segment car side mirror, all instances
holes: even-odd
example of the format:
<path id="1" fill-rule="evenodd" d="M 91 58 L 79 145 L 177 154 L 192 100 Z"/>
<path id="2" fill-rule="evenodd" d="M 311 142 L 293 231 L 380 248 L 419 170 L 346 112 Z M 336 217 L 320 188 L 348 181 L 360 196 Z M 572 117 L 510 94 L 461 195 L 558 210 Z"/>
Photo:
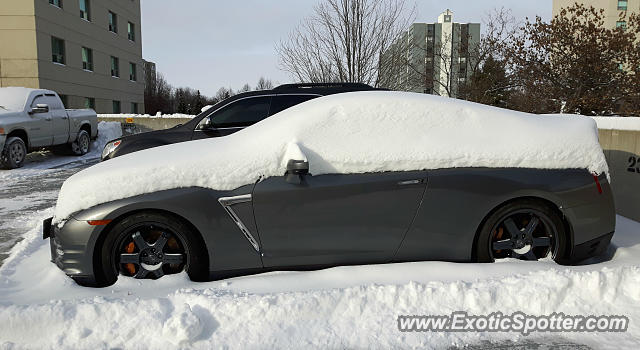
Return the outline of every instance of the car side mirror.
<path id="1" fill-rule="evenodd" d="M 49 106 L 46 104 L 37 104 L 35 108 L 34 106 L 29 112 L 29 114 L 34 114 L 45 113 L 49 112 Z"/>
<path id="2" fill-rule="evenodd" d="M 198 128 L 200 130 L 211 130 L 215 129 L 214 125 L 211 119 L 207 117 L 208 118 L 203 119 L 199 125 Z"/>
<path id="3" fill-rule="evenodd" d="M 303 176 L 309 175 L 309 165 L 308 161 L 300 160 L 292 160 L 294 159 L 288 161 L 287 165 L 287 169 L 285 174 L 287 182 L 293 184 L 301 184 Z"/>

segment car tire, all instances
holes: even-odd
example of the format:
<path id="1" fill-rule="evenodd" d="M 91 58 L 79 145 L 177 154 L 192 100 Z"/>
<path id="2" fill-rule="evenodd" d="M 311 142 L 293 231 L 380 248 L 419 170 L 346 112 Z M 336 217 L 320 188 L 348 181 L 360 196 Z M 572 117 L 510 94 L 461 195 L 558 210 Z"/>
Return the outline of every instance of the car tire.
<path id="1" fill-rule="evenodd" d="M 89 152 L 90 148 L 91 139 L 89 133 L 85 130 L 80 130 L 77 137 L 76 141 L 69 144 L 70 151 L 73 155 L 80 156 L 87 154 Z"/>
<path id="2" fill-rule="evenodd" d="M 18 137 L 11 137 L 6 140 L 3 150 L 0 154 L 0 167 L 7 169 L 14 169 L 22 167 L 24 163 L 27 153 L 27 148 L 24 141 Z"/>
<path id="3" fill-rule="evenodd" d="M 204 281 L 208 276 L 208 254 L 205 246 L 198 234 L 191 229 L 184 221 L 172 215 L 163 214 L 152 212 L 140 212 L 127 217 L 114 224 L 109 230 L 105 238 L 95 252 L 100 255 L 94 258 L 95 286 L 100 287 L 110 286 L 116 282 L 119 275 L 129 273 L 130 277 L 156 279 L 155 273 L 160 271 L 162 277 L 168 269 L 177 268 L 171 274 L 185 270 L 193 281 Z M 163 260 L 159 269 L 150 271 L 144 276 L 138 276 L 139 273 L 144 272 L 144 266 L 148 266 L 141 256 L 139 265 L 123 263 L 118 259 L 128 252 L 122 252 L 123 243 L 127 247 L 132 244 L 127 242 L 137 233 L 144 232 L 145 228 L 151 227 L 149 232 L 163 231 L 160 236 L 164 237 L 164 233 L 175 238 L 177 249 L 171 252 L 171 238 L 166 241 L 166 248 L 159 252 L 165 257 L 183 254 L 184 258 L 181 270 L 178 264 L 165 264 Z M 137 243 L 133 253 L 137 252 L 140 256 L 144 255 L 145 250 L 139 249 Z M 129 265 L 134 265 L 135 271 L 128 271 Z"/>
<path id="4" fill-rule="evenodd" d="M 475 255 L 475 262 L 493 262 L 497 259 L 508 258 L 515 258 L 525 260 L 537 260 L 550 255 L 558 264 L 567 264 L 568 232 L 560 215 L 548 204 L 543 201 L 532 199 L 522 199 L 507 204 L 495 210 L 485 219 L 477 237 Z M 528 236 L 528 225 L 535 226 L 533 233 Z M 510 234 L 511 230 L 517 232 L 514 237 Z M 533 221 L 537 219 L 537 224 Z M 548 242 L 548 246 L 544 245 Z"/>

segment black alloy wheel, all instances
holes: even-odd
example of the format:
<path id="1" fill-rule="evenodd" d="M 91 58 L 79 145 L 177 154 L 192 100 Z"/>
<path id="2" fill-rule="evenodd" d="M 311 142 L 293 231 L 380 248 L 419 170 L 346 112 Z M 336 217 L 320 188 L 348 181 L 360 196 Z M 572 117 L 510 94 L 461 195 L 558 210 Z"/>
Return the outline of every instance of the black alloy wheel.
<path id="1" fill-rule="evenodd" d="M 191 280 L 198 281 L 208 280 L 209 275 L 208 250 L 201 236 L 184 220 L 169 213 L 147 212 L 138 212 L 118 220 L 105 229 L 105 233 L 97 243 L 94 259 L 94 265 L 95 281 L 83 281 L 83 285 L 102 287 L 114 284 L 117 280 L 119 275 L 141 279 L 157 279 L 167 275 L 176 274 L 186 270 Z"/>
<path id="2" fill-rule="evenodd" d="M 550 255 L 555 256 L 558 245 L 557 240 L 558 234 L 550 219 L 543 213 L 532 210 L 520 210 L 508 214 L 492 229 L 491 242 L 491 248 L 490 252 L 493 259 L 511 258 L 535 261 L 546 257 Z"/>
<path id="3" fill-rule="evenodd" d="M 495 260 L 509 258 L 532 261 L 550 257 L 558 263 L 562 264 L 566 263 L 568 235 L 564 223 L 558 211 L 552 208 L 550 204 L 540 200 L 527 198 L 508 203 L 497 209 L 488 216 L 478 234 L 475 251 L 475 260 L 479 262 L 494 262 Z"/>
<path id="4" fill-rule="evenodd" d="M 175 233 L 168 228 L 158 224 L 146 224 L 130 229 L 123 237 L 120 243 L 117 245 L 119 248 L 114 259 L 117 263 L 119 271 L 123 275 L 141 279 L 148 278 L 157 279 L 165 275 L 176 274 L 184 270 L 187 260 L 187 253 L 183 244 Z"/>

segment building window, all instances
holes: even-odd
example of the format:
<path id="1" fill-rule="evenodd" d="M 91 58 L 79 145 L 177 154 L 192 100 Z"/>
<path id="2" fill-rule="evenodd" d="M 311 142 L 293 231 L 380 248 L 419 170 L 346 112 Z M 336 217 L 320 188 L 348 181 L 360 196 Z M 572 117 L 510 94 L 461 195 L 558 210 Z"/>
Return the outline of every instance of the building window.
<path id="1" fill-rule="evenodd" d="M 119 68 L 119 59 L 116 57 L 112 56 L 110 57 L 111 65 L 111 76 L 114 77 L 120 77 Z"/>
<path id="2" fill-rule="evenodd" d="M 82 18 L 88 21 L 91 21 L 90 6 L 90 4 L 89 0 L 79 0 L 80 16 Z"/>
<path id="3" fill-rule="evenodd" d="M 618 0 L 618 10 L 621 11 L 627 11 L 628 7 L 628 1 L 626 0 Z"/>
<path id="4" fill-rule="evenodd" d="M 128 39 L 131 41 L 135 41 L 135 26 L 133 23 L 129 22 L 128 23 Z"/>
<path id="5" fill-rule="evenodd" d="M 621 28 L 626 30 L 627 29 L 627 25 L 626 21 L 617 21 L 616 24 L 616 28 Z"/>
<path id="6" fill-rule="evenodd" d="M 138 103 L 132 102 L 131 105 L 131 113 L 136 114 L 140 113 L 138 111 Z"/>
<path id="7" fill-rule="evenodd" d="M 109 25 L 109 31 L 116 33 L 118 32 L 117 23 L 117 14 L 116 14 L 113 12 L 109 11 L 108 13 Z"/>
<path id="8" fill-rule="evenodd" d="M 91 109 L 95 110 L 95 98 L 86 97 L 84 103 L 84 108 L 87 109 Z"/>
<path id="9" fill-rule="evenodd" d="M 444 18 L 444 22 L 446 23 L 450 23 L 452 20 L 452 16 L 450 15 L 445 15 Z"/>
<path id="10" fill-rule="evenodd" d="M 82 47 L 82 57 L 83 69 L 89 71 L 93 71 L 93 50 L 85 47 Z"/>
<path id="11" fill-rule="evenodd" d="M 121 103 L 120 101 L 116 101 L 114 100 L 112 105 L 113 107 L 113 113 L 116 114 L 120 114 L 121 112 Z"/>
<path id="12" fill-rule="evenodd" d="M 59 8 L 62 8 L 62 0 L 49 0 L 49 2 L 50 4 L 55 6 Z"/>
<path id="13" fill-rule="evenodd" d="M 132 63 L 130 63 L 130 75 L 129 80 L 133 81 L 137 81 L 137 69 L 136 64 Z"/>
<path id="14" fill-rule="evenodd" d="M 52 37 L 52 62 L 61 64 L 65 64 L 65 44 L 64 40 L 54 37 Z"/>

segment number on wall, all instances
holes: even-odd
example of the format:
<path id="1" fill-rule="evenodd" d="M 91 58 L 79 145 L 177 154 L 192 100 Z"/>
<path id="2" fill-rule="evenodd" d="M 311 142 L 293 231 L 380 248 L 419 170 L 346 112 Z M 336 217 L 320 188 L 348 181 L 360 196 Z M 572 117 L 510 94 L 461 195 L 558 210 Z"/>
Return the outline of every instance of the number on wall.
<path id="1" fill-rule="evenodd" d="M 635 172 L 640 173 L 640 167 L 637 167 L 635 166 L 638 164 L 640 166 L 640 163 L 636 157 L 631 156 L 628 161 L 629 163 L 628 171 L 630 172 L 637 173 Z"/>

